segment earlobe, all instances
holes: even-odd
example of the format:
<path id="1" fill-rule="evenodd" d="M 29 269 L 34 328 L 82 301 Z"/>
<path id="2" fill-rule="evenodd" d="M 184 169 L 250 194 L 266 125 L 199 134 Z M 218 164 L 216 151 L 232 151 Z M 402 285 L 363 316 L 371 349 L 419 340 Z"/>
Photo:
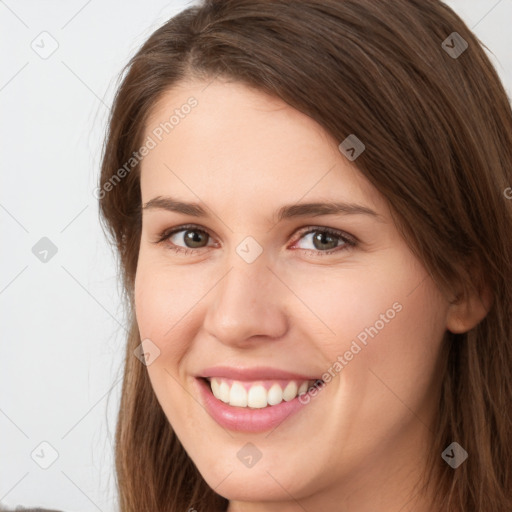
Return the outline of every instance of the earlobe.
<path id="1" fill-rule="evenodd" d="M 493 302 L 493 298 L 489 285 L 484 285 L 479 289 L 473 288 L 464 298 L 464 293 L 460 292 L 450 304 L 447 314 L 447 330 L 455 334 L 461 334 L 469 331 L 481 322 L 491 309 Z"/>

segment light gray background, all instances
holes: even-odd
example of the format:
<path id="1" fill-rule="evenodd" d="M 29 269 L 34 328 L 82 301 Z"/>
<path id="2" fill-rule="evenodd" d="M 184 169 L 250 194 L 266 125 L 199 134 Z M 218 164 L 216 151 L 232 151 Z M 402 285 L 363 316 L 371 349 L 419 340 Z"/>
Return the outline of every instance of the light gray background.
<path id="1" fill-rule="evenodd" d="M 112 451 L 125 339 L 123 314 L 114 259 L 99 225 L 97 203 L 92 191 L 96 186 L 105 123 L 119 71 L 142 43 L 164 21 L 187 6 L 187 2 L 99 0 L 47 1 L 0 0 L 0 30 L 3 35 L 0 97 L 2 156 L 1 161 L 0 212 L 2 248 L 0 266 L 1 350 L 0 445 L 0 502 L 4 505 L 42 506 L 59 508 L 67 512 L 114 511 L 116 506 Z M 510 97 L 512 89 L 512 0 L 449 0 L 449 4 L 487 46 Z M 57 246 L 57 254 L 42 263 L 31 250 L 42 237 L 47 237 Z M 39 467 L 52 461 L 53 449 L 59 456 L 47 470 Z M 58 48 L 51 56 L 45 55 L 58 43 Z"/>

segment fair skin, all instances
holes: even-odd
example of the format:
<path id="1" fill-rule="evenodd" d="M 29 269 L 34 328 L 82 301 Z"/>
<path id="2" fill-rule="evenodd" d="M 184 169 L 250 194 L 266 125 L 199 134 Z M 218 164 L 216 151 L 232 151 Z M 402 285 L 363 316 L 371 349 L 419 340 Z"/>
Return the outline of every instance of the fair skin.
<path id="1" fill-rule="evenodd" d="M 444 331 L 466 332 L 485 316 L 479 301 L 451 303 L 452 297 L 440 290 L 397 231 L 384 198 L 338 150 L 338 144 L 315 121 L 279 100 L 242 85 L 217 79 L 207 87 L 202 81 L 182 83 L 167 92 L 154 108 L 146 126 L 146 136 L 193 95 L 199 104 L 143 158 L 141 173 L 142 204 L 166 195 L 187 203 L 198 203 L 208 212 L 205 218 L 155 207 L 143 209 L 143 225 L 135 286 L 136 316 L 142 339 L 151 339 L 161 353 L 147 368 L 156 395 L 178 438 L 210 487 L 230 500 L 229 512 L 344 510 L 358 512 L 428 511 L 430 499 L 415 488 L 429 452 L 432 425 L 440 388 L 436 373 Z M 373 325 L 395 304 L 396 314 L 356 353 L 310 402 L 270 431 L 253 433 L 232 431 L 219 425 L 203 406 L 195 378 L 203 368 L 220 365 L 247 368 L 265 366 L 321 377 L 346 353 L 361 332 Z M 358 213 L 293 217 L 276 222 L 276 212 L 284 205 L 331 201 L 358 204 L 372 210 L 378 215 Z M 323 226 L 357 238 L 355 247 L 334 236 L 324 250 L 306 230 Z M 156 244 L 160 232 L 192 223 L 208 235 L 191 231 L 202 244 L 189 245 L 184 235 L 189 227 Z M 238 255 L 236 247 L 250 235 L 263 250 L 251 264 Z M 263 455 L 253 467 L 246 467 L 236 455 L 250 441 Z M 172 251 L 173 242 L 189 254 Z"/>

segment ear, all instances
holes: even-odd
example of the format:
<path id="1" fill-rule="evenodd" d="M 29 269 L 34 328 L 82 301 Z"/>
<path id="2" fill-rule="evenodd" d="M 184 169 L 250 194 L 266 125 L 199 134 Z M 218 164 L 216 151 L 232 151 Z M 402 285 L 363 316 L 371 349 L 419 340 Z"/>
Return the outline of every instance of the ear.
<path id="1" fill-rule="evenodd" d="M 462 334 L 470 330 L 480 323 L 485 317 L 491 308 L 493 303 L 493 297 L 490 288 L 487 284 L 483 284 L 478 287 L 473 288 L 467 292 L 459 292 L 453 301 L 451 301 L 447 314 L 447 322 L 446 327 L 450 332 Z"/>

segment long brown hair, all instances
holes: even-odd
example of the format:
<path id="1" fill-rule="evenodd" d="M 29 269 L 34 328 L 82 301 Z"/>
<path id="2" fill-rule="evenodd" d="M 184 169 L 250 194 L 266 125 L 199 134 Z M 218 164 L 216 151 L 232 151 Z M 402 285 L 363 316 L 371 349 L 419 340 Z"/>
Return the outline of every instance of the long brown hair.
<path id="1" fill-rule="evenodd" d="M 155 512 L 196 510 L 225 511 L 229 502 L 208 487 L 175 435 L 155 397 L 145 368 L 132 353 L 141 340 L 134 316 L 133 290 L 141 232 L 141 201 L 138 163 L 127 169 L 126 164 L 141 145 L 148 114 L 165 91 L 184 79 L 226 77 L 274 95 L 315 120 L 340 142 L 353 133 L 367 146 L 354 164 L 389 202 L 395 221 L 410 248 L 441 287 L 451 293 L 461 288 L 466 294 L 486 283 L 494 300 L 487 317 L 466 334 L 445 333 L 441 392 L 426 480 L 440 510 L 494 512 L 512 509 L 512 204 L 512 114 L 509 99 L 479 40 L 450 8 L 438 0 L 207 0 L 183 11 L 156 30 L 128 64 L 114 101 L 105 144 L 98 194 L 102 217 L 118 253 L 131 326 L 127 342 L 122 395 L 116 434 L 116 469 L 122 512 Z M 455 440 L 470 454 L 466 462 L 454 470 L 441 459 L 441 452 Z"/>

